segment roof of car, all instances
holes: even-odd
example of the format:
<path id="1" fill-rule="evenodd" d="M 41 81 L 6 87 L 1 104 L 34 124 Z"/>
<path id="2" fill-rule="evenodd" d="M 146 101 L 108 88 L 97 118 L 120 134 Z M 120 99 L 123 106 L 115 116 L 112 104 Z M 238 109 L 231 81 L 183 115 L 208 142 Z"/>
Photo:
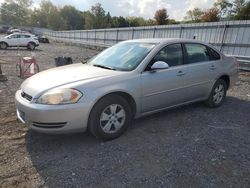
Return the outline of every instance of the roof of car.
<path id="1" fill-rule="evenodd" d="M 149 38 L 147 39 L 139 39 L 129 40 L 126 42 L 136 42 L 151 43 L 166 43 L 181 42 L 185 42 L 200 43 L 205 43 L 197 40 L 190 39 L 176 38 Z"/>
<path id="2" fill-rule="evenodd" d="M 202 44 L 208 46 L 213 49 L 217 52 L 221 54 L 222 54 L 220 51 L 210 44 L 206 43 L 202 41 L 192 39 L 176 38 L 148 38 L 146 39 L 138 39 L 123 41 L 126 42 L 133 42 L 146 43 L 161 44 L 165 45 L 166 43 L 166 45 L 172 43 L 195 43 Z"/>
<path id="3" fill-rule="evenodd" d="M 16 32 L 9 35 L 17 35 L 15 34 L 23 35 L 27 35 L 34 36 L 32 34 L 24 32 Z"/>

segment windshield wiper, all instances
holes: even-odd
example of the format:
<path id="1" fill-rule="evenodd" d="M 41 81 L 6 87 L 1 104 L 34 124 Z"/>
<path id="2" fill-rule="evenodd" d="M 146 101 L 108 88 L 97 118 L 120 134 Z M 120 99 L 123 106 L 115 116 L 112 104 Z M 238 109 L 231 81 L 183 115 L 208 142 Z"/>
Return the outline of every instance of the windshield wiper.
<path id="1" fill-rule="evenodd" d="M 94 64 L 93 66 L 102 68 L 110 70 L 117 70 L 114 68 L 102 65 Z"/>

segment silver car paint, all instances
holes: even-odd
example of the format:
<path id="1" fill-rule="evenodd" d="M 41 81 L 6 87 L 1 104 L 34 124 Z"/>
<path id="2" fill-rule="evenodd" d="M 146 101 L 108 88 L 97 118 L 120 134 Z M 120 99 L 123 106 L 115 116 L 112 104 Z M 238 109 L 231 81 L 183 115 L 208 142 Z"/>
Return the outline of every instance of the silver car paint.
<path id="1" fill-rule="evenodd" d="M 94 105 L 99 99 L 108 94 L 115 92 L 123 92 L 129 94 L 134 100 L 136 104 L 136 109 L 135 118 L 146 115 L 172 107 L 207 99 L 215 82 L 220 76 L 225 75 L 230 76 L 230 85 L 233 85 L 237 80 L 238 71 L 232 58 L 226 57 L 221 54 L 222 59 L 219 61 L 212 61 L 193 64 L 189 64 L 173 67 L 155 72 L 144 72 L 145 68 L 150 60 L 154 57 L 159 50 L 169 44 L 190 42 L 195 43 L 198 41 L 178 39 L 142 39 L 133 41 L 157 43 L 155 47 L 135 70 L 129 72 L 113 71 L 87 65 L 77 64 L 51 69 L 40 73 L 26 80 L 21 86 L 21 90 L 35 98 L 30 102 L 20 96 L 20 89 L 16 94 L 16 101 L 17 109 L 25 112 L 26 116 L 26 122 L 31 128 L 41 132 L 51 132 L 56 133 L 58 132 L 85 131 L 87 127 L 89 114 Z M 57 87 L 68 88 L 75 88 L 83 93 L 83 97 L 79 100 L 77 104 L 65 105 L 42 105 L 34 103 L 38 97 L 49 90 Z M 62 122 L 68 122 L 65 127 L 58 129 L 51 128 L 49 129 L 39 128 L 32 126 L 32 122 L 41 122 L 45 123 Z M 180 70 L 184 75 L 178 75 Z"/>

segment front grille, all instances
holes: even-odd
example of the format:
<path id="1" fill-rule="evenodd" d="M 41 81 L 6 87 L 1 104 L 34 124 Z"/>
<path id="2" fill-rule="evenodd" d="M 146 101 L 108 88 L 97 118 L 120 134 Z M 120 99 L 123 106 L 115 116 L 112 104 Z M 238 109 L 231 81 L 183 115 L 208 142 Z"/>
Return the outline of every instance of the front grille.
<path id="1" fill-rule="evenodd" d="M 22 97 L 29 101 L 33 100 L 32 99 L 32 96 L 31 96 L 24 92 L 22 92 L 21 95 Z"/>

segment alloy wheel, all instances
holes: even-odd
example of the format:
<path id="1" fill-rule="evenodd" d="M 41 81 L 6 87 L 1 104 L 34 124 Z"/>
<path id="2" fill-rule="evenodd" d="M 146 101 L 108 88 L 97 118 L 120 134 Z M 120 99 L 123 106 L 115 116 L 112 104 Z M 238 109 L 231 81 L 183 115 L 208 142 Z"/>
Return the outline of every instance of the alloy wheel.
<path id="1" fill-rule="evenodd" d="M 213 100 L 215 104 L 219 104 L 223 99 L 225 90 L 223 85 L 221 84 L 219 84 L 215 89 L 214 91 Z"/>
<path id="2" fill-rule="evenodd" d="M 123 126 L 125 122 L 126 118 L 126 114 L 124 109 L 121 105 L 117 104 L 112 104 L 105 108 L 101 114 L 100 119 L 100 125 L 102 129 L 105 133 L 112 134 L 110 133 L 115 133 L 120 130 Z"/>

